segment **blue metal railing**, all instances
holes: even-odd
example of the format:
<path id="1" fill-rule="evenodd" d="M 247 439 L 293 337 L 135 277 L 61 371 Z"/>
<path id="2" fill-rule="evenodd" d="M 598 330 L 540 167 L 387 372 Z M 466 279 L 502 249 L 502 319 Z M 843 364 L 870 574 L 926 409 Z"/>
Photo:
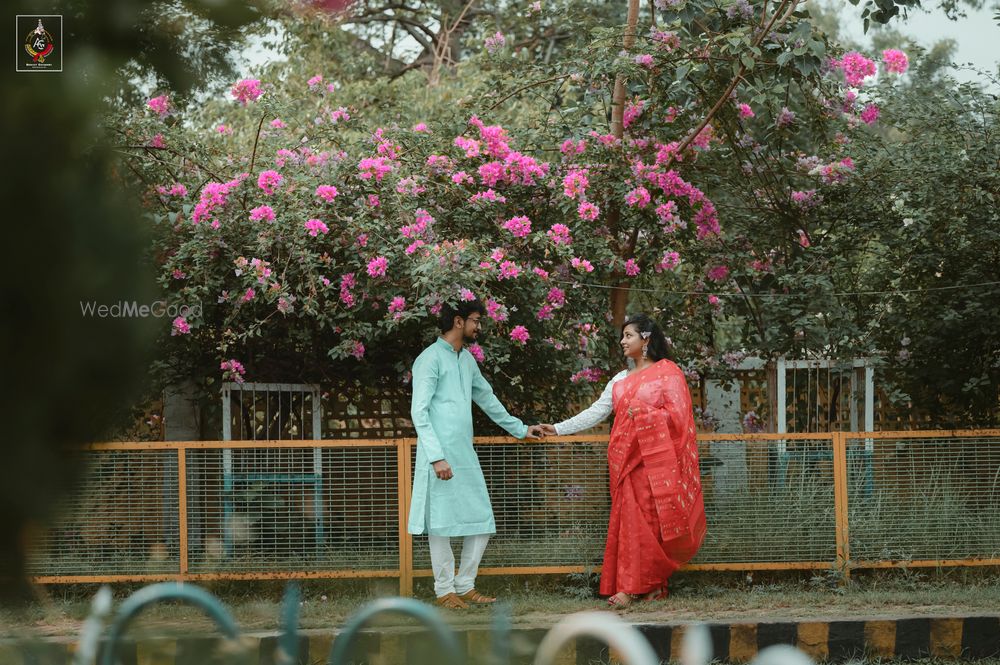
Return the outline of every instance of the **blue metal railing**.
<path id="1" fill-rule="evenodd" d="M 656 654 L 642 633 L 616 615 L 606 612 L 582 612 L 565 617 L 547 633 L 535 652 L 534 665 L 549 665 L 555 661 L 561 649 L 574 638 L 583 637 L 595 638 L 614 650 L 617 661 L 625 665 L 660 665 Z M 428 631 L 438 647 L 432 658 L 433 665 L 466 665 L 468 660 L 451 628 L 433 606 L 408 598 L 387 598 L 373 601 L 354 614 L 337 634 L 330 650 L 326 665 L 347 665 L 362 630 L 381 614 L 400 614 L 415 619 Z M 213 620 L 227 640 L 240 646 L 240 629 L 231 614 L 216 596 L 194 585 L 170 582 L 152 585 L 135 592 L 122 603 L 112 619 L 104 647 L 100 665 L 115 665 L 126 631 L 139 614 L 157 603 L 179 601 L 193 605 L 202 610 Z M 298 624 L 301 593 L 297 583 L 293 582 L 286 587 L 281 609 L 281 633 L 273 660 L 276 665 L 291 665 L 300 662 Z M 98 641 L 111 608 L 111 591 L 104 586 L 95 597 L 90 615 L 84 624 L 74 659 L 74 665 L 95 665 Z M 679 660 L 684 665 L 708 665 L 712 658 L 712 648 L 707 627 L 695 624 L 685 631 Z M 496 609 L 492 630 L 492 642 L 488 661 L 493 665 L 506 665 L 511 662 L 511 624 L 509 610 L 502 605 Z M 813 661 L 804 653 L 791 647 L 771 647 L 760 652 L 750 665 L 813 665 Z M 230 661 L 256 664 L 260 656 L 255 652 L 240 653 L 237 649 Z"/>

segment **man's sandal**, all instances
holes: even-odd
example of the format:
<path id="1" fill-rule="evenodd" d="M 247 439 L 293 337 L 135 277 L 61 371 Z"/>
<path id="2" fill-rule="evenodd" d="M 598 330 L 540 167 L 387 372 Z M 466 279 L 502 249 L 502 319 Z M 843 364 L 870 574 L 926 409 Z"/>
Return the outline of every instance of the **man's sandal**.
<path id="1" fill-rule="evenodd" d="M 464 601 L 475 605 L 478 604 L 488 604 L 495 603 L 497 599 L 494 597 L 489 597 L 481 594 L 474 588 L 457 597 Z"/>
<path id="2" fill-rule="evenodd" d="M 456 593 L 452 592 L 436 599 L 435 604 L 440 607 L 447 609 L 459 610 L 464 609 L 468 609 L 469 607 Z"/>
<path id="3" fill-rule="evenodd" d="M 636 597 L 630 594 L 623 592 L 618 592 L 607 599 L 607 604 L 616 609 L 624 609 L 630 606 L 636 599 Z"/>

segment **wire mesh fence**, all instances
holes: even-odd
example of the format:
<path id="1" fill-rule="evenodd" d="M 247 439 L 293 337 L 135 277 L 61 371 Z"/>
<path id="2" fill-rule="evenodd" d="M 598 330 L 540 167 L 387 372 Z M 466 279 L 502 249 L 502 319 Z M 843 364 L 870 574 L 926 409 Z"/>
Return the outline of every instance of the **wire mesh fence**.
<path id="1" fill-rule="evenodd" d="M 877 438 L 849 438 L 847 448 L 850 537 L 851 558 L 857 561 L 883 561 L 1000 559 L 1000 440 L 995 436 L 974 436 L 961 437 L 935 436 L 929 433 L 919 438 L 881 435 Z"/>
<path id="2" fill-rule="evenodd" d="M 608 477 L 606 459 L 606 442 L 569 442 L 554 444 L 537 443 L 517 444 L 479 444 L 476 448 L 487 484 L 497 526 L 497 534 L 492 538 L 481 564 L 484 568 L 509 567 L 600 565 L 609 511 Z M 415 537 L 413 549 L 414 567 L 428 570 L 430 562 L 426 537 Z"/>
<path id="3" fill-rule="evenodd" d="M 341 448 L 297 447 L 231 449 L 231 469 L 225 466 L 225 450 L 188 450 L 187 473 L 187 540 L 190 571 L 203 573 L 308 570 L 395 569 L 399 561 L 397 454 L 395 447 L 383 446 Z"/>
<path id="4" fill-rule="evenodd" d="M 694 560 L 694 564 L 829 562 L 836 558 L 836 536 L 832 439 L 776 440 L 749 440 L 739 435 L 714 435 L 711 441 L 702 444 L 702 481 L 708 528 L 702 548 Z M 725 456 L 726 464 L 718 468 L 704 463 L 711 455 L 705 451 L 720 446 L 734 447 Z"/>
<path id="5" fill-rule="evenodd" d="M 177 572 L 179 565 L 180 542 L 177 450 L 112 450 L 82 452 L 81 463 L 87 465 L 87 473 L 70 499 L 61 506 L 55 523 L 38 539 L 30 562 L 29 573 L 48 575 L 110 575 L 123 573 L 158 574 Z"/>
<path id="6" fill-rule="evenodd" d="M 110 443 L 86 448 L 87 475 L 52 527 L 35 543 L 29 570 L 39 583 L 136 579 L 327 577 L 399 577 L 403 591 L 430 567 L 426 538 L 406 536 L 405 528 L 415 455 L 414 439 Z M 882 566 L 899 562 L 1000 563 L 1000 431 L 965 432 L 702 435 L 702 482 L 709 525 L 706 541 L 690 567 L 734 570 Z M 575 436 L 525 443 L 503 438 L 477 440 L 476 447 L 492 499 L 498 529 L 481 565 L 489 573 L 599 570 L 610 506 L 605 436 Z M 731 447 L 722 466 L 712 461 L 719 446 Z"/>

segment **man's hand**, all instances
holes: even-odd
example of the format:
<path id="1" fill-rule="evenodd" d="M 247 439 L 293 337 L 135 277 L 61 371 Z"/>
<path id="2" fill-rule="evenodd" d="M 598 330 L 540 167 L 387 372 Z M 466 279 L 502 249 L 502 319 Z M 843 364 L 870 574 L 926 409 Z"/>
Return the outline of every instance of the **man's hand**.
<path id="1" fill-rule="evenodd" d="M 558 434 L 554 425 L 550 424 L 539 424 L 537 427 L 541 428 L 541 430 L 544 436 L 557 436 Z"/>
<path id="2" fill-rule="evenodd" d="M 438 479 L 447 481 L 453 477 L 452 469 L 446 460 L 442 459 L 433 463 L 432 466 Z"/>
<path id="3" fill-rule="evenodd" d="M 524 438 L 531 439 L 537 439 L 545 435 L 541 425 L 532 425 L 528 427 L 526 437 Z"/>

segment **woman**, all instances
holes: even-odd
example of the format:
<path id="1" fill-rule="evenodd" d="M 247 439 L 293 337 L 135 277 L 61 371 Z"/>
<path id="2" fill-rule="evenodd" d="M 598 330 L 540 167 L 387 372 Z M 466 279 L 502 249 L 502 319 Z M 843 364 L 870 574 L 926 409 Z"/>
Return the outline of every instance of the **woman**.
<path id="1" fill-rule="evenodd" d="M 622 326 L 621 346 L 626 357 L 634 362 L 634 368 L 620 372 L 608 383 L 599 399 L 585 411 L 560 423 L 541 425 L 547 435 L 568 435 L 601 423 L 613 409 L 615 416 L 608 449 L 611 509 L 599 591 L 613 607 L 625 608 L 637 599 L 656 600 L 667 596 L 667 581 L 674 571 L 694 556 L 704 539 L 706 523 L 700 480 L 695 426 L 690 395 L 682 370 L 668 359 L 665 336 L 653 320 L 642 314 L 629 317 Z"/>

